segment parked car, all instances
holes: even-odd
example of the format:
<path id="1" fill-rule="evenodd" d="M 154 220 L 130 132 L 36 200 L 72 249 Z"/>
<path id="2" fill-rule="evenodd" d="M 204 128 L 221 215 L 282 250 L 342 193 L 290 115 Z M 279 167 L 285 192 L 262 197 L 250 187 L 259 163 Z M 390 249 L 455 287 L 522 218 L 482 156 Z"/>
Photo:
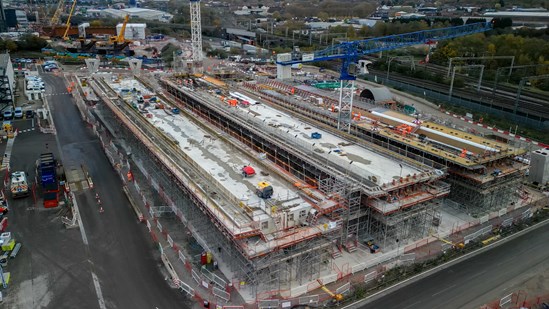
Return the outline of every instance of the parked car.
<path id="1" fill-rule="evenodd" d="M 26 118 L 29 119 L 34 117 L 34 111 L 32 110 L 27 110 L 25 113 Z"/>
<path id="2" fill-rule="evenodd" d="M 8 109 L 3 112 L 3 116 L 4 120 L 12 120 L 13 118 L 13 113 L 11 109 Z"/>
<path id="3" fill-rule="evenodd" d="M 20 119 L 23 118 L 23 112 L 21 107 L 16 107 L 14 111 L 14 116 L 16 119 Z"/>

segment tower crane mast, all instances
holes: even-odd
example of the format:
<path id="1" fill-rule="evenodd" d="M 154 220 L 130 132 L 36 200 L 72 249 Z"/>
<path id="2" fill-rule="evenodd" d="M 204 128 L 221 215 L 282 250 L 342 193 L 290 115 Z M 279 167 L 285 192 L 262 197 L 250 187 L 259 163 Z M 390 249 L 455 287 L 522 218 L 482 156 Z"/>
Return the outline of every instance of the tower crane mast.
<path id="1" fill-rule="evenodd" d="M 190 0 L 191 29 L 191 36 L 192 54 L 193 66 L 197 72 L 202 72 L 202 63 L 203 59 L 202 52 L 202 40 L 201 23 L 200 4 L 200 0 Z"/>
<path id="2" fill-rule="evenodd" d="M 309 53 L 291 53 L 279 54 L 277 57 L 277 78 L 282 79 L 291 77 L 291 64 L 307 63 L 319 61 L 341 60 L 342 64 L 340 72 L 340 88 L 338 116 L 338 129 L 350 132 L 352 115 L 353 95 L 354 97 L 356 75 L 360 70 L 360 73 L 367 74 L 367 66 L 369 62 L 365 61 L 359 61 L 360 57 L 378 52 L 397 49 L 403 47 L 459 37 L 487 31 L 492 29 L 492 22 L 482 22 L 459 26 L 427 30 L 362 40 L 343 42 L 325 49 Z"/>
<path id="3" fill-rule="evenodd" d="M 65 4 L 65 0 L 59 0 L 57 7 L 50 21 L 50 26 L 52 26 L 52 27 L 58 24 L 59 22 L 60 17 L 63 11 L 64 6 Z"/>

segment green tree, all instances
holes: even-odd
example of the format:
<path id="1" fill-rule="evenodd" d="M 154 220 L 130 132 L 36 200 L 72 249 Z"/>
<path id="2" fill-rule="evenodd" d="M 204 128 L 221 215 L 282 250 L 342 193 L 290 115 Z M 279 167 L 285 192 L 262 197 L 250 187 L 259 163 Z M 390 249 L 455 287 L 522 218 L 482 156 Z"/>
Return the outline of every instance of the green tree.
<path id="1" fill-rule="evenodd" d="M 327 21 L 329 18 L 330 17 L 328 13 L 323 11 L 317 14 L 317 17 L 323 21 Z"/>
<path id="2" fill-rule="evenodd" d="M 357 38 L 357 34 L 355 28 L 352 26 L 348 26 L 346 31 L 347 37 L 349 40 L 353 40 Z"/>
<path id="3" fill-rule="evenodd" d="M 5 44 L 5 48 L 9 50 L 11 52 L 15 52 L 18 48 L 18 46 L 14 41 L 10 40 L 6 40 Z"/>

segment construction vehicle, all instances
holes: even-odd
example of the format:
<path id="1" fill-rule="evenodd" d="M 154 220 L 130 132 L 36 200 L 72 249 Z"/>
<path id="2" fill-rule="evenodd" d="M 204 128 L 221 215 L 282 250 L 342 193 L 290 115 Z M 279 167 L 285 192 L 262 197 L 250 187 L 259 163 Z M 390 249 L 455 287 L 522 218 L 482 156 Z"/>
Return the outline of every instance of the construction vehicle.
<path id="1" fill-rule="evenodd" d="M 261 182 L 257 184 L 256 192 L 257 196 L 264 199 L 268 199 L 271 198 L 274 192 L 273 188 L 268 182 L 264 181 Z"/>
<path id="2" fill-rule="evenodd" d="M 380 247 L 373 242 L 373 240 L 369 240 L 365 242 L 365 245 L 370 249 L 370 253 L 374 254 L 379 252 L 380 248 Z"/>
<path id="3" fill-rule="evenodd" d="M 122 26 L 120 32 L 115 36 L 111 36 L 109 39 L 109 43 L 113 44 L 116 43 L 121 44 L 125 42 L 126 42 L 125 36 L 125 32 L 127 24 L 129 20 L 129 15 L 126 15 L 124 18 Z"/>
<path id="4" fill-rule="evenodd" d="M 331 296 L 334 301 L 338 302 L 343 300 L 343 295 L 341 294 L 337 294 L 328 289 L 322 282 L 320 279 L 317 279 L 317 281 L 321 286 L 320 288 L 329 295 Z"/>
<path id="5" fill-rule="evenodd" d="M 30 193 L 29 183 L 28 182 L 26 173 L 22 171 L 16 171 L 11 173 L 10 182 L 10 189 L 12 196 L 12 198 L 16 198 L 28 196 Z"/>
<path id="6" fill-rule="evenodd" d="M 59 206 L 59 198 L 65 183 L 65 179 L 64 170 L 61 164 L 57 162 L 57 161 L 52 153 L 45 153 L 40 155 L 40 157 L 37 163 L 37 173 L 39 176 L 43 198 L 43 204 L 45 208 L 51 208 Z"/>
<path id="7" fill-rule="evenodd" d="M 75 7 L 77 2 L 77 0 L 73 0 L 73 5 L 72 3 L 71 9 L 67 18 L 66 24 L 66 28 L 63 36 L 63 40 L 65 40 L 65 41 L 69 39 L 68 36 L 68 34 L 70 27 L 71 24 L 70 23 Z"/>
<path id="8" fill-rule="evenodd" d="M 102 55 L 119 54 L 123 52 L 126 48 L 132 41 L 125 38 L 125 33 L 127 24 L 129 20 L 129 15 L 126 15 L 123 22 L 121 29 L 118 35 L 112 36 L 106 41 L 97 41 L 95 44 L 95 53 Z M 127 56 L 132 56 L 131 51 Z"/>

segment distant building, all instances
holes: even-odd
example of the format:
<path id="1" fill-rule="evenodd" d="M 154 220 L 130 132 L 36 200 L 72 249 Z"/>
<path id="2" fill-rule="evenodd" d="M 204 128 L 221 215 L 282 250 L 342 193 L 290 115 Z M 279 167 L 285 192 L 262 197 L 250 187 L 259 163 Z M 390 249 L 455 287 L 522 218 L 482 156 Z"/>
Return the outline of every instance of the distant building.
<path id="1" fill-rule="evenodd" d="M 146 29 L 146 24 L 142 23 L 127 23 L 124 35 L 126 39 L 133 40 L 144 40 L 146 37 L 145 31 Z M 122 27 L 122 23 L 119 23 L 116 27 L 117 31 L 117 35 L 119 35 Z"/>
<path id="2" fill-rule="evenodd" d="M 0 104 L 4 105 L 13 104 L 13 94 L 15 87 L 15 79 L 13 65 L 9 53 L 0 54 Z M 0 107 L 3 108 L 3 106 Z"/>
<path id="3" fill-rule="evenodd" d="M 14 9 L 5 9 L 4 12 L 5 19 L 5 23 L 7 28 L 15 28 L 17 27 L 17 23 L 16 10 Z"/>
<path id="4" fill-rule="evenodd" d="M 2 2 L 2 0 L 0 0 L 0 32 L 4 32 L 7 30 L 6 19 Z"/>
<path id="5" fill-rule="evenodd" d="M 482 15 L 482 17 L 495 18 L 511 18 L 514 26 L 537 26 L 546 27 L 549 23 L 549 12 L 545 11 L 499 11 L 495 12 L 487 12 Z"/>
<path id="6" fill-rule="evenodd" d="M 15 12 L 17 24 L 18 29 L 19 28 L 26 28 L 29 26 L 29 22 L 26 14 L 25 11 L 21 10 L 16 10 Z"/>
<path id="7" fill-rule="evenodd" d="M 328 29 L 332 27 L 338 26 L 345 25 L 345 23 L 341 21 L 337 21 L 339 22 L 306 22 L 305 25 L 309 28 L 313 30 L 320 30 L 320 29 L 324 30 Z"/>
<path id="8" fill-rule="evenodd" d="M 265 16 L 269 15 L 268 11 L 271 7 L 263 6 L 250 6 L 252 7 L 243 6 L 241 10 L 234 11 L 235 16 L 236 15 L 256 15 Z"/>
<path id="9" fill-rule="evenodd" d="M 114 9 L 94 10 L 93 13 L 103 16 L 118 18 L 123 19 L 126 15 L 130 15 L 130 19 L 133 18 L 138 18 L 146 20 L 166 22 L 167 23 L 173 19 L 173 15 L 162 11 L 142 8 L 132 7 L 134 8 L 119 9 Z"/>
<path id="10" fill-rule="evenodd" d="M 6 23 L 7 28 L 24 28 L 28 27 L 29 23 L 25 11 L 21 10 L 11 9 L 5 9 L 4 11 Z"/>

